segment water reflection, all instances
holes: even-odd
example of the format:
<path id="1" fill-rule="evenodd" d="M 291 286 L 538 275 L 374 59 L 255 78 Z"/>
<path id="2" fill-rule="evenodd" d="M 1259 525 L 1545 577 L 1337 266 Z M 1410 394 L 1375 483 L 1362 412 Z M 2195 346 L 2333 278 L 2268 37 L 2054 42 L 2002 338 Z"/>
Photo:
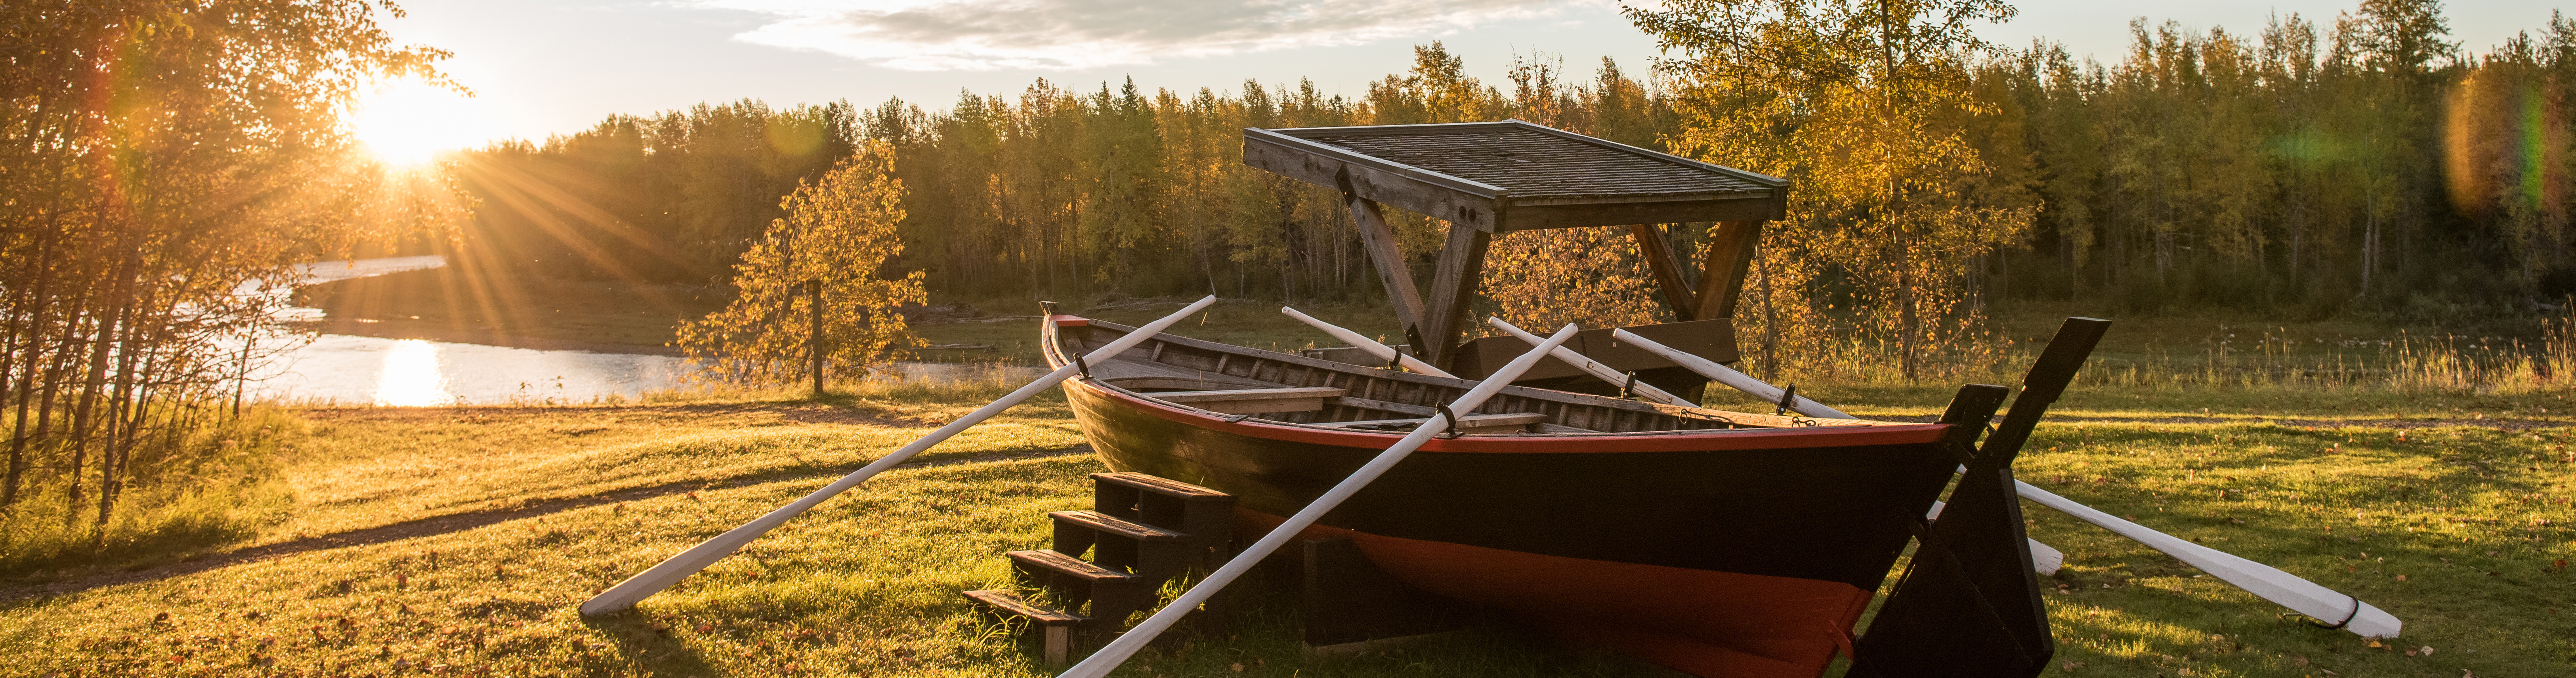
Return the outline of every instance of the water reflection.
<path id="1" fill-rule="evenodd" d="M 252 398 L 295 402 L 413 406 L 504 404 L 576 404 L 614 397 L 635 398 L 644 392 L 684 387 L 687 361 L 671 356 L 536 350 L 409 339 L 390 339 L 344 335 L 320 335 L 310 343 L 276 357 L 270 365 L 256 370 L 248 391 Z M 932 363 L 897 363 L 892 370 L 906 380 L 937 382 L 1000 378 L 1017 382 L 1034 378 L 1043 371 L 1034 368 Z"/>
<path id="2" fill-rule="evenodd" d="M 379 405 L 404 406 L 432 406 L 450 404 L 454 399 L 445 388 L 440 362 L 440 347 L 423 339 L 394 340 L 385 352 L 373 403 Z"/>
<path id="3" fill-rule="evenodd" d="M 325 334 L 285 352 L 262 356 L 247 346 L 235 346 L 249 363 L 246 396 L 289 402 L 405 406 L 586 403 L 614 397 L 633 398 L 645 392 L 683 387 L 689 368 L 685 360 L 671 356 L 537 350 L 410 339 L 395 339 Z M 292 286 L 445 266 L 441 256 L 421 256 L 312 263 L 297 267 L 294 280 L 272 288 L 250 283 L 236 293 L 267 296 L 283 305 Z M 892 370 L 895 378 L 936 382 L 998 378 L 1022 382 L 1043 372 L 1034 368 L 899 362 Z M 321 320 L 324 311 L 307 308 L 283 308 L 279 320 Z M 251 345 L 261 349 L 285 346 L 298 339 L 265 336 Z"/>

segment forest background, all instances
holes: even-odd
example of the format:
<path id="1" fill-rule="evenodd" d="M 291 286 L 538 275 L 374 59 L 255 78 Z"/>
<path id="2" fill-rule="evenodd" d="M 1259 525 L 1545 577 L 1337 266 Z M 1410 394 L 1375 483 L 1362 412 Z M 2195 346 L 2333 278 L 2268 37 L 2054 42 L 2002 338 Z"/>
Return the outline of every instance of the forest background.
<path id="1" fill-rule="evenodd" d="M 964 93 L 944 111 L 894 99 L 869 108 L 841 102 L 778 108 L 748 100 L 608 119 L 581 133 L 466 152 L 450 165 L 480 206 L 450 255 L 462 265 L 513 275 L 721 286 L 799 181 L 813 181 L 867 141 L 886 143 L 902 186 L 901 254 L 877 273 L 890 279 L 917 270 L 936 299 L 981 301 L 1215 294 L 1295 303 L 1372 302 L 1379 292 L 1339 195 L 1241 165 L 1240 129 L 1520 119 L 1794 179 L 1793 199 L 1823 195 L 1765 231 L 1744 307 L 1772 310 L 1736 318 L 1759 370 L 1799 368 L 1779 344 L 1922 353 L 1930 365 L 1980 356 L 1992 303 L 2060 300 L 2097 313 L 2245 312 L 2300 319 L 2355 317 L 2431 323 L 2551 314 L 2576 287 L 2566 83 L 2576 67 L 2576 24 L 2562 18 L 2479 53 L 2448 42 L 2438 2 L 2370 0 L 2331 20 L 2285 15 L 2250 33 L 2133 20 L 2131 49 L 2115 64 L 2074 58 L 2054 43 L 2011 49 L 1944 32 L 2011 9 L 1998 3 L 1948 3 L 1971 14 L 1923 17 L 1918 35 L 1854 35 L 1818 18 L 1815 45 L 1876 41 L 1911 51 L 1887 73 L 1913 78 L 1900 138 L 1953 144 L 1944 154 L 1864 167 L 1918 183 L 1964 217 L 1915 227 L 1893 255 L 1872 234 L 1889 209 L 1831 202 L 1847 169 L 1813 159 L 1859 152 L 1798 136 L 1797 128 L 1847 124 L 1815 111 L 1831 94 L 1788 102 L 1745 99 L 1761 78 L 1815 83 L 1834 74 L 1719 72 L 1685 28 L 1725 3 L 1671 3 L 1669 13 L 1631 12 L 1676 57 L 1642 74 L 1606 60 L 1577 72 L 1549 54 L 1516 55 L 1506 83 L 1479 82 L 1438 42 L 1417 48 L 1415 63 L 1353 97 L 1324 94 L 1307 82 L 1149 93 L 1132 82 L 1074 86 L 1039 80 L 1015 96 Z M 1526 323 L 1629 324 L 1667 319 L 1626 234 L 1591 229 L 1513 234 L 1497 241 L 1483 309 Z M 1398 214 L 1401 249 L 1426 271 L 1446 223 Z M 1711 224 L 1668 225 L 1678 252 L 1696 253 Z"/>

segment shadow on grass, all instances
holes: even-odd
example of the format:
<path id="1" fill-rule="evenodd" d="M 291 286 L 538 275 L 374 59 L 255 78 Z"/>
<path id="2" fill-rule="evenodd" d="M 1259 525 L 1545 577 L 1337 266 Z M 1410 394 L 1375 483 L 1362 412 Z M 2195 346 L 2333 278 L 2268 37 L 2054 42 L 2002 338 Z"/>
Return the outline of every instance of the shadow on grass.
<path id="1" fill-rule="evenodd" d="M 618 490 L 585 496 L 532 501 L 513 508 L 462 512 L 370 528 L 300 538 L 279 543 L 198 556 L 165 566 L 0 589 L 0 610 L 41 602 L 44 598 L 122 584 L 156 581 L 262 560 L 323 550 L 356 547 L 459 532 L 506 522 L 606 504 L 640 500 L 670 494 L 744 486 L 804 478 L 833 477 L 840 474 L 797 469 L 706 480 L 693 480 Z M 1001 453 L 908 462 L 895 468 L 922 468 L 997 461 L 1093 454 L 1088 443 L 1069 447 L 1016 453 Z"/>
<path id="2" fill-rule="evenodd" d="M 669 675 L 719 675 L 723 668 L 710 662 L 704 654 L 693 647 L 672 637 L 667 626 L 656 628 L 659 623 L 650 621 L 643 615 L 631 609 L 610 614 L 580 617 L 580 624 L 611 638 L 615 644 L 617 657 L 638 664 L 654 665 L 657 672 Z"/>

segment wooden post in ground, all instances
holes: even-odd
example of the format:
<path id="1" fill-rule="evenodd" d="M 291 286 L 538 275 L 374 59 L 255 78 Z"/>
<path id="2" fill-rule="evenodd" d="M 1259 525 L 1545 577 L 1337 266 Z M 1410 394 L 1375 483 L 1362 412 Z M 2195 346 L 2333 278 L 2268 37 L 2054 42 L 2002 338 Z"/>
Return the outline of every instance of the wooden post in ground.
<path id="1" fill-rule="evenodd" d="M 811 374 L 813 395 L 818 398 L 824 394 L 826 355 L 823 336 L 824 316 L 823 281 L 819 278 L 808 281 L 808 285 L 811 298 L 809 340 L 809 352 L 811 356 Z"/>

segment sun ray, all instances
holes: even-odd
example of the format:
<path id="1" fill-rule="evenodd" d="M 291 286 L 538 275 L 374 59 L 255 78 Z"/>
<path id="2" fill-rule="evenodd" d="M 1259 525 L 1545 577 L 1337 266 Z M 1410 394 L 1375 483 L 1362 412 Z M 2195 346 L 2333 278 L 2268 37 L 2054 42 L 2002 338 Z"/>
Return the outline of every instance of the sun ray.
<path id="1" fill-rule="evenodd" d="M 381 86 L 352 107 L 349 124 L 351 135 L 376 157 L 394 165 L 412 165 L 427 162 L 448 151 L 481 145 L 494 135 L 492 121 L 481 102 L 455 90 L 412 80 L 403 80 Z"/>

